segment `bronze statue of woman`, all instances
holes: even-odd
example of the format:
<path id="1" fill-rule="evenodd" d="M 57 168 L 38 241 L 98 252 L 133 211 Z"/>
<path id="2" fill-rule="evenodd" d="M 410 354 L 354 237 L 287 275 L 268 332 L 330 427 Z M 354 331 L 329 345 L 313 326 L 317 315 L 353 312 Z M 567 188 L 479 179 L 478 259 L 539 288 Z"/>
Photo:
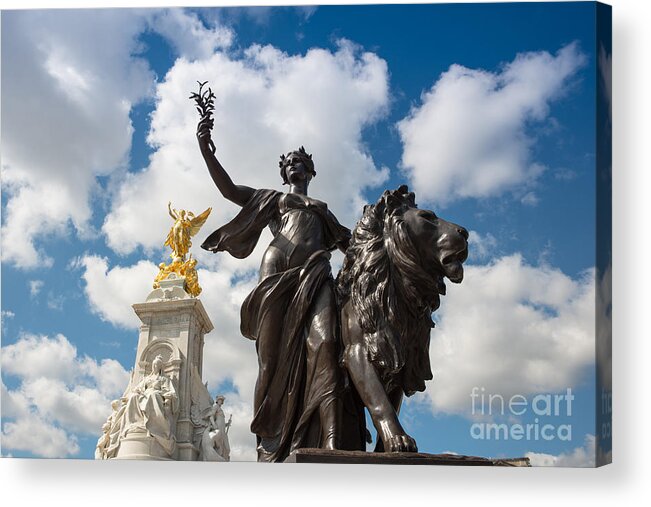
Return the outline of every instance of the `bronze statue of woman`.
<path id="1" fill-rule="evenodd" d="M 337 397 L 342 386 L 338 363 L 338 316 L 329 252 L 337 248 L 346 251 L 350 238 L 350 231 L 338 222 L 325 203 L 307 196 L 309 183 L 316 174 L 312 158 L 303 147 L 280 157 L 280 175 L 289 188 L 287 193 L 266 189 L 255 189 L 234 183 L 215 156 L 215 148 L 210 136 L 212 121 L 205 117 L 199 122 L 197 134 L 200 149 L 212 178 L 222 195 L 243 208 L 234 219 L 211 234 L 201 247 L 214 252 L 226 251 L 237 258 L 245 258 L 253 251 L 263 229 L 269 225 L 274 238 L 266 250 L 261 263 L 258 284 L 245 300 L 241 310 L 241 331 L 244 336 L 255 341 L 258 356 L 259 372 L 254 395 L 254 417 L 250 428 L 257 437 L 258 461 L 282 461 L 295 449 L 309 447 L 334 449 L 338 447 Z"/>

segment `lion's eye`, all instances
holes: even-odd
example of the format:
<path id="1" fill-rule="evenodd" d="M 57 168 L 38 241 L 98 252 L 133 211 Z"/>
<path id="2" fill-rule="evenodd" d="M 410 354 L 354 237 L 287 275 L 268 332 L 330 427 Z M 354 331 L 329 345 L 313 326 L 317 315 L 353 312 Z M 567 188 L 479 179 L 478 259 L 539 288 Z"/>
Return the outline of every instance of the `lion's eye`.
<path id="1" fill-rule="evenodd" d="M 419 210 L 419 215 L 424 218 L 430 220 L 436 219 L 437 217 L 434 212 L 427 210 L 421 210 L 420 212 Z"/>

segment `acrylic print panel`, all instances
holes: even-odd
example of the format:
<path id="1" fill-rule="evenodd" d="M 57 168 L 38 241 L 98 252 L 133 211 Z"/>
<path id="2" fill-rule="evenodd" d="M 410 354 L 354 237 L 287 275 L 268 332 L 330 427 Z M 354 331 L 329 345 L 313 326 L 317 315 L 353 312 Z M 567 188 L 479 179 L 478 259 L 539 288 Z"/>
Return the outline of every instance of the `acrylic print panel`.
<path id="1" fill-rule="evenodd" d="M 296 447 L 356 447 L 369 452 L 354 459 L 386 459 L 372 453 L 379 437 L 385 448 L 431 455 L 468 456 L 468 465 L 524 457 L 534 466 L 590 467 L 611 462 L 610 282 L 610 72 L 611 66 L 610 7 L 590 2 L 286 7 L 2 11 L 2 457 L 125 458 L 231 461 L 282 460 Z M 330 262 L 333 275 L 368 257 L 373 245 L 362 244 L 345 265 L 343 250 L 367 203 L 373 205 L 388 274 L 405 273 L 411 258 L 422 271 L 405 286 L 403 276 L 384 280 L 398 294 L 392 301 L 395 318 L 371 305 L 370 325 L 385 333 L 355 332 L 360 308 L 350 305 L 352 320 L 336 324 L 356 278 L 341 276 L 336 299 L 324 251 L 335 247 Z M 404 391 L 398 427 L 386 405 L 378 413 L 390 419 L 390 430 L 358 408 L 386 395 L 369 385 Z M 414 244 L 392 257 L 383 238 L 391 232 L 389 216 L 398 217 Z M 262 308 L 273 316 L 270 335 L 260 331 Z M 315 314 L 331 325 L 321 336 L 311 324 Z M 230 187 L 212 161 L 216 157 L 238 187 Z M 209 88 L 214 95 L 199 95 L 199 112 L 189 95 Z M 412 201 L 437 215 L 416 214 Z M 430 309 L 435 328 L 422 330 Z M 364 444 L 364 421 L 374 442 Z M 285 375 L 300 387 L 294 397 Z M 281 325 L 297 321 L 294 335 Z M 360 356 L 345 354 L 359 345 Z"/>

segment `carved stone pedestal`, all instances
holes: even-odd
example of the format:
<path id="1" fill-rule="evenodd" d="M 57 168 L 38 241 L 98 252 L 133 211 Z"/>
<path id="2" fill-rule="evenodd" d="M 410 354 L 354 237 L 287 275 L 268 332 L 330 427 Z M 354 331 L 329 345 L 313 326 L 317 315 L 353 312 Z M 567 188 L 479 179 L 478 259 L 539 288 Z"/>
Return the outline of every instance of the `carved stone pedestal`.
<path id="1" fill-rule="evenodd" d="M 330 450 L 306 448 L 295 451 L 284 461 L 288 463 L 327 463 L 350 464 L 373 464 L 396 465 L 437 465 L 460 466 L 496 466 L 527 467 L 531 466 L 528 458 L 493 459 L 480 457 L 449 454 L 405 453 L 378 453 L 359 451 L 352 451 Z"/>
<path id="2" fill-rule="evenodd" d="M 120 446 L 118 453 L 117 459 L 149 460 L 166 461 L 171 461 L 172 459 L 154 438 L 145 434 L 134 434 L 132 433 L 121 439 Z"/>
<path id="3" fill-rule="evenodd" d="M 151 372 L 153 359 L 162 355 L 163 365 L 162 374 L 171 379 L 177 398 L 171 428 L 176 441 L 172 455 L 168 454 L 158 442 L 146 432 L 127 432 L 121 437 L 116 459 L 166 459 L 188 461 L 196 460 L 200 451 L 196 444 L 196 428 L 192 420 L 193 401 L 199 396 L 210 403 L 210 396 L 202 381 L 204 335 L 212 330 L 213 326 L 200 300 L 189 295 L 184 289 L 184 279 L 171 279 L 160 282 L 161 287 L 152 291 L 145 302 L 132 305 L 141 322 L 135 365 L 129 389 L 136 386 Z"/>

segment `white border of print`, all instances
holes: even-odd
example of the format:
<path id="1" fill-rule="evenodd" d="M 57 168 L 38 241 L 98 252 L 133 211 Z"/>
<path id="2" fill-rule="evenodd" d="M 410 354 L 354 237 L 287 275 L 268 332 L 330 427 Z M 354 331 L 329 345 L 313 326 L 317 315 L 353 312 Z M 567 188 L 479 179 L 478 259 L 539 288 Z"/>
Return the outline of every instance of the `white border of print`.
<path id="1" fill-rule="evenodd" d="M 396 467 L 304 465 L 265 466 L 252 463 L 232 463 L 227 467 L 185 463 L 109 463 L 80 460 L 44 460 L 0 459 L 1 495 L 3 504 L 26 503 L 115 506 L 130 503 L 164 506 L 194 502 L 236 505 L 242 502 L 269 505 L 305 502 L 316 505 L 342 501 L 369 504 L 373 501 L 386 505 L 417 501 L 425 503 L 493 506 L 524 503 L 528 506 L 635 504 L 637 499 L 651 495 L 648 457 L 651 453 L 646 427 L 651 415 L 646 390 L 650 383 L 647 361 L 651 356 L 651 342 L 648 338 L 648 293 L 645 288 L 651 281 L 648 255 L 651 245 L 644 233 L 648 230 L 647 217 L 651 216 L 648 135 L 648 117 L 651 107 L 648 91 L 651 87 L 648 52 L 651 47 L 651 32 L 646 25 L 651 11 L 646 0 L 610 0 L 614 8 L 613 42 L 614 52 L 614 169 L 613 173 L 614 274 L 614 396 L 614 464 L 598 470 L 580 469 L 498 469 L 455 467 Z M 262 0 L 219 1 L 215 0 L 99 1 L 56 1 L 56 7 L 112 7 L 202 5 L 261 5 Z M 0 0 L 0 8 L 53 7 L 50 1 Z M 291 4 L 350 3 L 346 2 L 292 0 Z M 279 6 L 289 2 L 268 2 Z M 379 3 L 359 0 L 355 3 Z"/>

